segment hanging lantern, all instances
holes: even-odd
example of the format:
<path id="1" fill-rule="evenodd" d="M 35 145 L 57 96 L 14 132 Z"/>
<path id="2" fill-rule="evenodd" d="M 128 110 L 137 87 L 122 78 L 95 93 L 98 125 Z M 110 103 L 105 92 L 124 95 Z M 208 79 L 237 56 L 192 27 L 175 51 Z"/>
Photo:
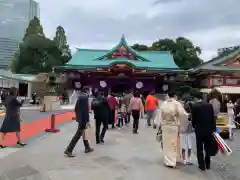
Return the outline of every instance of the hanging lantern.
<path id="1" fill-rule="evenodd" d="M 167 86 L 169 85 L 165 84 L 162 86 L 163 91 L 167 91 L 169 87 Z"/>
<path id="2" fill-rule="evenodd" d="M 100 81 L 100 86 L 103 88 L 107 87 L 107 83 L 104 81 Z"/>
<path id="3" fill-rule="evenodd" d="M 143 87 L 143 83 L 140 81 L 136 83 L 136 87 L 137 89 L 141 89 Z"/>
<path id="4" fill-rule="evenodd" d="M 75 82 L 75 85 L 76 89 L 80 89 L 81 87 L 81 83 L 79 82 Z"/>

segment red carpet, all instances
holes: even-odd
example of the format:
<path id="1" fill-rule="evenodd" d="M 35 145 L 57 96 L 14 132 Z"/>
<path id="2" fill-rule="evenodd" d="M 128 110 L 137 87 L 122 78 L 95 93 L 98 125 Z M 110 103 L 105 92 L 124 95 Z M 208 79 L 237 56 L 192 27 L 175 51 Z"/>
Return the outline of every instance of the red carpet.
<path id="1" fill-rule="evenodd" d="M 48 117 L 36 120 L 26 123 L 23 123 L 21 127 L 22 131 L 21 132 L 21 136 L 22 140 L 26 140 L 27 139 L 35 136 L 45 131 L 45 129 L 50 128 L 50 126 L 51 120 L 50 122 L 51 117 Z M 68 112 L 64 113 L 56 115 L 56 126 L 60 125 L 61 124 L 66 121 L 72 120 L 75 115 L 74 112 Z M 17 139 L 15 135 L 15 133 L 11 133 L 7 134 L 4 141 L 4 145 L 9 146 L 15 145 L 17 141 Z"/>

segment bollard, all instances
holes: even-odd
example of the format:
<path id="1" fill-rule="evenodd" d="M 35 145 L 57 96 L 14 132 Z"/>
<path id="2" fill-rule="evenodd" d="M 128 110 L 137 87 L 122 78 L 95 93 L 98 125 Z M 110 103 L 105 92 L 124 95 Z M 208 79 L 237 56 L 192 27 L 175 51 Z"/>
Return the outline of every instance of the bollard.
<path id="1" fill-rule="evenodd" d="M 55 120 L 56 116 L 57 115 L 53 114 L 51 115 L 50 128 L 49 129 L 45 129 L 45 133 L 46 132 L 56 133 L 60 131 L 60 129 L 56 129 L 56 127 L 54 126 L 56 126 L 55 122 L 56 118 Z"/>

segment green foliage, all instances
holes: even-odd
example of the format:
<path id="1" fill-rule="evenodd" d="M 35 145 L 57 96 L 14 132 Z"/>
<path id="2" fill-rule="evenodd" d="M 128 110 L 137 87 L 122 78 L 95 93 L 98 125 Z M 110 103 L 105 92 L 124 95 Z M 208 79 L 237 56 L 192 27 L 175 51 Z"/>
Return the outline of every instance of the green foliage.
<path id="1" fill-rule="evenodd" d="M 194 88 L 193 88 L 189 85 L 183 85 L 185 84 L 178 86 L 177 90 L 176 88 L 177 96 L 183 99 L 187 99 L 185 98 L 191 96 L 191 94 L 196 92 L 200 92 L 200 89 Z"/>
<path id="2" fill-rule="evenodd" d="M 181 97 L 186 94 L 190 94 L 189 93 L 191 89 L 191 86 L 187 85 L 181 85 L 183 86 L 178 86 L 177 90 L 176 88 L 177 96 Z"/>
<path id="3" fill-rule="evenodd" d="M 148 50 L 148 46 L 145 45 L 135 44 L 131 47 L 135 50 L 138 51 L 147 51 Z"/>
<path id="4" fill-rule="evenodd" d="M 42 72 L 51 72 L 53 67 L 54 66 L 61 65 L 63 64 L 60 50 L 58 48 L 55 43 L 51 40 L 45 37 L 35 35 L 37 36 L 32 36 L 27 38 L 20 46 L 20 53 L 17 59 L 17 62 L 14 62 L 14 66 L 12 70 L 16 73 L 27 74 L 36 74 Z"/>
<path id="5" fill-rule="evenodd" d="M 67 39 L 64 28 L 62 26 L 58 26 L 56 30 L 56 33 L 54 39 L 53 39 L 57 46 L 60 50 L 64 61 L 64 64 L 68 62 L 71 59 L 72 55 L 71 57 L 71 52 L 69 46 L 67 42 Z"/>
<path id="6" fill-rule="evenodd" d="M 238 49 L 240 49 L 240 45 L 238 46 L 231 47 L 229 48 L 225 48 L 218 52 L 218 55 L 216 57 L 212 58 L 212 60 L 221 58 L 222 57 L 227 56 L 232 53 Z"/>
<path id="7" fill-rule="evenodd" d="M 142 45 L 135 44 L 132 48 L 139 51 L 151 50 L 154 51 L 168 51 L 173 55 L 175 63 L 181 68 L 186 69 L 188 69 L 194 67 L 204 62 L 198 57 L 201 53 L 201 51 L 200 47 L 196 46 L 194 46 L 192 42 L 189 40 L 183 37 L 179 37 L 175 40 L 166 38 L 167 39 L 161 39 L 155 42 L 149 47 Z"/>
<path id="8" fill-rule="evenodd" d="M 25 35 L 23 39 L 23 41 L 27 40 L 25 39 L 31 36 L 36 36 L 36 35 L 40 36 L 44 36 L 43 28 L 41 24 L 40 25 L 40 20 L 36 17 L 34 17 L 30 22 L 28 28 L 26 30 Z"/>
<path id="9" fill-rule="evenodd" d="M 64 64 L 69 61 L 69 56 L 68 51 L 69 53 L 68 47 L 65 42 L 66 42 L 66 37 L 61 39 L 62 35 L 58 35 L 56 39 L 52 40 L 44 36 L 43 29 L 38 18 L 35 18 L 31 20 L 27 29 L 26 28 L 26 33 L 23 39 L 23 41 L 20 45 L 19 50 L 12 59 L 11 70 L 16 73 L 27 74 L 36 74 L 44 72 L 52 72 L 52 68 L 55 66 L 59 66 Z M 62 28 L 57 32 L 62 34 Z M 62 53 L 66 51 L 66 54 Z"/>
<path id="10" fill-rule="evenodd" d="M 20 54 L 19 49 L 14 55 L 12 59 L 11 66 L 10 67 L 12 72 L 17 72 L 18 70 L 17 71 L 18 66 L 18 62 L 19 52 Z"/>

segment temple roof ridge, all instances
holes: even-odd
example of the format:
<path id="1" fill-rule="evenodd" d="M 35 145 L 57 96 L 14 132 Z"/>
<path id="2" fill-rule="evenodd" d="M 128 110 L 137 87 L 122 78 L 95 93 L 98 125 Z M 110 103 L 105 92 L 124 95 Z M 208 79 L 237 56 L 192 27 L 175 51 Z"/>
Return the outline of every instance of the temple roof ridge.
<path id="1" fill-rule="evenodd" d="M 137 58 L 142 60 L 143 61 L 148 61 L 148 60 L 141 56 L 139 52 L 135 51 L 131 46 L 129 46 L 126 40 L 124 35 L 123 34 L 118 44 L 113 48 L 107 52 L 107 53 L 100 57 L 95 59 L 95 60 L 99 60 L 103 59 L 107 56 L 113 53 L 119 48 L 122 46 L 123 46 L 131 52 L 135 54 Z"/>

